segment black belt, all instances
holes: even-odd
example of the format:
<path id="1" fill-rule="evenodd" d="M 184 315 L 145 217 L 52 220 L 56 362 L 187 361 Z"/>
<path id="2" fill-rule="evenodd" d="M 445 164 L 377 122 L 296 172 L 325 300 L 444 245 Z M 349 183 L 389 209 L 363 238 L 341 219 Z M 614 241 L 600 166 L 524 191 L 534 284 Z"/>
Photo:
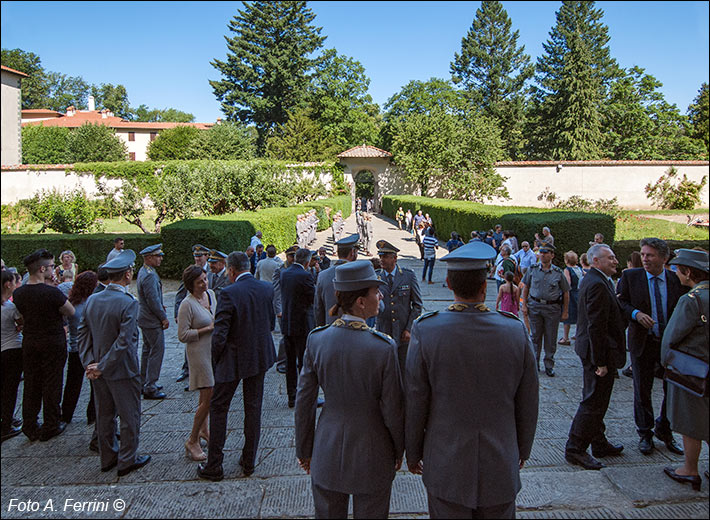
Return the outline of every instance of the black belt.
<path id="1" fill-rule="evenodd" d="M 530 299 L 539 303 L 546 304 L 561 304 L 562 302 L 560 299 L 556 300 L 545 300 L 530 296 Z"/>

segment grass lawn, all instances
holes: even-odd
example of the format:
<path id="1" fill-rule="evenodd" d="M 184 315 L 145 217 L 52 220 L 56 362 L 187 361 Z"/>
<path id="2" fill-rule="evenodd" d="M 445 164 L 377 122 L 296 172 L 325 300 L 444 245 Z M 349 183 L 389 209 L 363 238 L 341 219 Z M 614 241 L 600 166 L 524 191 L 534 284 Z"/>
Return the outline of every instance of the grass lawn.
<path id="1" fill-rule="evenodd" d="M 707 228 L 699 228 L 659 219 L 650 218 L 636 214 L 639 212 L 633 212 L 633 214 L 626 214 L 616 220 L 616 229 L 615 240 L 639 240 L 645 237 L 655 237 L 667 240 L 708 240 L 709 234 Z"/>
<path id="2" fill-rule="evenodd" d="M 103 220 L 103 228 L 100 232 L 111 233 L 140 233 L 142 232 L 138 226 L 129 223 L 124 219 L 117 218 L 107 219 Z M 142 221 L 145 227 L 151 232 L 154 227 L 154 219 L 156 215 L 156 210 L 146 210 L 142 218 Z M 29 234 L 38 232 L 42 225 L 33 223 L 31 224 L 25 224 L 21 227 L 20 232 Z M 46 234 L 58 234 L 53 230 L 48 230 Z M 163 221 L 162 225 L 168 224 L 172 221 Z"/>

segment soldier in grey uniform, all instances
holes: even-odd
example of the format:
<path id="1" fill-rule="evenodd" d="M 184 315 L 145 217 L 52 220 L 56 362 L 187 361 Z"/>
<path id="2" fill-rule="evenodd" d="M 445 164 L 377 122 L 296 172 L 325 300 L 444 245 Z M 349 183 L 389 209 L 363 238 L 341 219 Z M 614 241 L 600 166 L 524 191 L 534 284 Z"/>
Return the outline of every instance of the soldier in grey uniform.
<path id="1" fill-rule="evenodd" d="M 350 262 L 335 267 L 334 289 L 338 291 L 338 304 L 344 315 L 328 326 L 314 329 L 309 335 L 297 392 L 295 416 L 296 454 L 301 468 L 310 473 L 316 518 L 347 518 L 349 495 L 353 495 L 353 518 L 388 518 L 392 480 L 402 463 L 404 432 L 404 400 L 395 344 L 390 337 L 366 326 L 366 319 L 377 314 L 380 297 L 378 287 L 384 283 L 378 279 L 370 262 L 363 260 Z M 320 386 L 324 390 L 326 402 L 316 428 L 316 402 Z"/>
<path id="2" fill-rule="evenodd" d="M 372 224 L 371 219 L 371 214 L 366 214 L 364 218 L 363 230 L 365 234 L 366 239 L 365 240 L 365 253 L 370 256 L 370 248 L 372 244 L 374 237 L 374 233 Z"/>
<path id="3" fill-rule="evenodd" d="M 196 265 L 202 268 L 207 275 L 208 281 L 208 286 L 211 279 L 211 273 L 208 267 L 207 260 L 211 250 L 200 244 L 196 244 L 192 246 L 193 257 Z M 178 310 L 181 303 L 187 295 L 187 290 L 183 284 L 182 280 L 175 297 L 174 310 L 174 319 L 177 324 Z M 176 382 L 181 382 L 189 377 L 189 369 L 186 354 L 185 354 L 181 374 L 177 379 Z"/>
<path id="4" fill-rule="evenodd" d="M 383 268 L 376 271 L 378 277 L 386 283 L 381 289 L 383 296 L 383 307 L 377 318 L 377 330 L 387 334 L 397 343 L 400 367 L 404 370 L 412 326 L 416 318 L 422 313 L 422 302 L 421 291 L 415 273 L 410 269 L 398 267 L 397 262 L 399 249 L 384 240 L 379 240 L 376 245 Z"/>
<path id="5" fill-rule="evenodd" d="M 274 271 L 272 281 L 274 292 L 273 303 L 274 313 L 279 323 L 279 331 L 282 332 L 282 310 L 281 297 L 280 276 L 283 270 L 292 266 L 295 260 L 295 253 L 299 248 L 296 244 L 285 250 L 286 261 Z M 286 374 L 286 355 L 283 335 L 279 343 L 277 358 L 277 372 Z"/>
<path id="6" fill-rule="evenodd" d="M 230 283 L 226 267 L 227 255 L 221 251 L 215 250 L 211 250 L 208 259 L 209 267 L 212 273 L 209 288 L 213 290 L 217 298 L 219 299 L 219 295 L 224 287 L 228 286 Z"/>
<path id="7" fill-rule="evenodd" d="M 347 262 L 357 260 L 359 234 L 354 234 L 340 240 L 335 243 L 337 250 L 338 260 L 334 261 L 329 268 L 321 272 L 318 277 L 316 288 L 314 305 L 315 323 L 317 327 L 331 324 L 338 316 L 329 316 L 329 310 L 336 304 L 335 291 L 333 284 L 335 276 L 335 267 L 343 264 Z"/>
<path id="8" fill-rule="evenodd" d="M 554 256 L 554 246 L 547 244 L 539 248 L 540 262 L 531 266 L 526 272 L 522 281 L 524 285 L 522 300 L 522 311 L 529 319 L 538 367 L 543 344 L 545 353 L 544 360 L 545 373 L 550 377 L 554 377 L 554 355 L 556 351 L 559 326 L 561 320 L 567 319 L 568 315 L 569 296 L 570 286 L 565 277 L 563 270 L 551 263 Z"/>
<path id="9" fill-rule="evenodd" d="M 485 243 L 473 242 L 460 247 L 441 259 L 447 263 L 447 285 L 454 293 L 454 303 L 444 311 L 423 314 L 414 324 L 406 364 L 405 386 L 407 390 L 405 425 L 407 462 L 410 472 L 423 475 L 423 482 L 427 489 L 430 518 L 515 518 L 515 497 L 521 488 L 519 472 L 530 455 L 538 417 L 538 381 L 534 355 L 529 337 L 522 322 L 511 313 L 493 311 L 485 306 L 487 265 L 495 256 L 495 250 Z"/>
<path id="10" fill-rule="evenodd" d="M 110 282 L 104 291 L 91 295 L 86 304 L 78 333 L 79 354 L 88 378 L 92 383 L 96 404 L 98 442 L 102 471 L 106 472 L 118 466 L 118 475 L 122 476 L 147 464 L 151 456 L 137 456 L 141 410 L 140 396 L 141 392 L 141 381 L 138 358 L 138 324 L 139 304 L 127 290 L 133 275 L 133 267 L 136 256 L 133 250 L 125 250 L 102 266 L 109 274 Z M 120 417 L 120 450 L 116 434 L 116 416 Z"/>
<path id="11" fill-rule="evenodd" d="M 143 344 L 141 358 L 141 378 L 143 386 L 143 394 L 146 399 L 162 399 L 166 397 L 165 393 L 161 391 L 162 386 L 158 384 L 165 349 L 164 330 L 170 326 L 163 301 L 162 284 L 155 268 L 161 265 L 164 254 L 161 250 L 162 243 L 144 248 L 140 253 L 144 260 L 144 265 L 140 268 L 137 279 L 137 287 L 139 306 L 138 324 L 141 330 L 143 338 Z"/>

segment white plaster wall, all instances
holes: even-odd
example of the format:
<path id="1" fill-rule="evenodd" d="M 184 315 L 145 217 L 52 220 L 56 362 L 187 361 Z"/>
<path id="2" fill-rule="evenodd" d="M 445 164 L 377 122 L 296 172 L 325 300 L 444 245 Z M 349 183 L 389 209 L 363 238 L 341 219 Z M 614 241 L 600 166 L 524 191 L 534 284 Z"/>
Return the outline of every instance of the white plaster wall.
<path id="1" fill-rule="evenodd" d="M 128 153 L 135 152 L 135 161 L 144 161 L 148 160 L 147 152 L 147 148 L 150 142 L 150 130 L 130 130 L 135 133 L 135 141 L 129 141 L 129 129 L 122 129 L 114 129 L 115 133 L 126 145 Z"/>
<path id="2" fill-rule="evenodd" d="M 56 188 L 60 191 L 69 191 L 82 186 L 90 199 L 94 199 L 98 193 L 93 175 L 79 176 L 73 173 L 67 174 L 62 170 L 35 171 L 25 170 L 3 170 L 0 174 L 0 203 L 5 204 L 14 203 L 21 199 L 31 198 L 36 193 L 43 189 L 50 190 Z M 120 186 L 121 181 L 111 179 L 104 182 L 111 188 Z"/>
<path id="3" fill-rule="evenodd" d="M 20 77 L 16 75 L 3 70 L 1 73 L 1 90 L 0 94 L 1 102 L 1 142 L 0 161 L 2 165 L 14 165 L 21 164 L 21 104 Z"/>

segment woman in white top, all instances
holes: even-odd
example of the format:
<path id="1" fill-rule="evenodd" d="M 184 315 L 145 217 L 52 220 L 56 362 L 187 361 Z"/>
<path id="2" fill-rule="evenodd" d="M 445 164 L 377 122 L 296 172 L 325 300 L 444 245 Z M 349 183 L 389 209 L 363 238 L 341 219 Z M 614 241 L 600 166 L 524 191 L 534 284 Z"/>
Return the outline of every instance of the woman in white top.
<path id="1" fill-rule="evenodd" d="M 195 461 L 206 461 L 207 457 L 200 445 L 200 438 L 208 441 L 209 437 L 208 424 L 209 406 L 214 384 L 214 378 L 211 359 L 211 339 L 214 328 L 214 320 L 217 301 L 214 292 L 207 288 L 207 277 L 201 267 L 194 265 L 185 269 L 182 277 L 184 285 L 188 292 L 186 298 L 181 302 L 178 312 L 178 339 L 185 344 L 189 369 L 189 390 L 200 390 L 199 400 L 190 437 L 185 443 L 186 455 Z"/>
<path id="2" fill-rule="evenodd" d="M 78 266 L 76 262 L 76 258 L 74 254 L 71 250 L 66 250 L 61 253 L 59 259 L 61 264 L 57 266 L 55 270 L 56 277 L 61 283 L 63 280 L 63 273 L 68 270 L 72 271 L 75 276 L 78 274 Z"/>

